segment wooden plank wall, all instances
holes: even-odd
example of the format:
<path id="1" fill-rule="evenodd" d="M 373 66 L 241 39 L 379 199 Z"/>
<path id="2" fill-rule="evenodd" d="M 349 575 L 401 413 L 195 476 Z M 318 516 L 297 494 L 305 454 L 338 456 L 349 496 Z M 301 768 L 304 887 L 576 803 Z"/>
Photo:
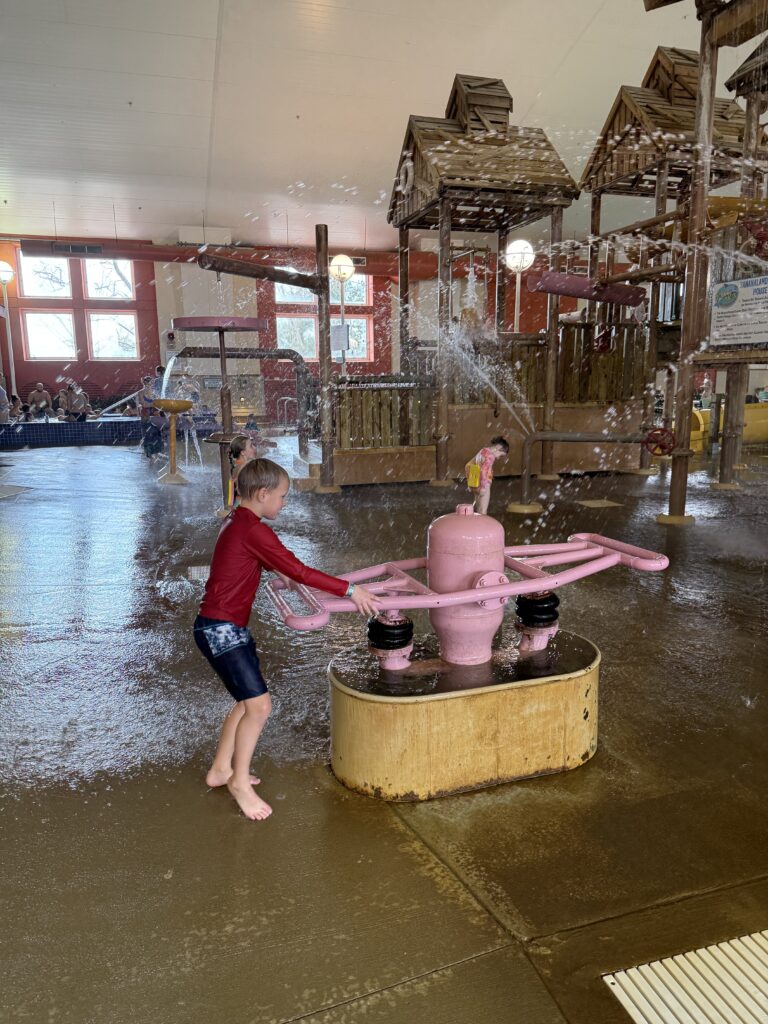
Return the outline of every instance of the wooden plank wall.
<path id="1" fill-rule="evenodd" d="M 409 381 L 395 377 L 367 377 L 358 381 L 342 383 L 335 388 L 334 415 L 337 447 L 343 449 L 433 445 L 433 410 L 436 390 L 428 380 Z M 556 401 L 565 404 L 617 402 L 641 398 L 644 390 L 643 369 L 644 330 L 637 324 L 622 324 L 615 326 L 610 350 L 603 352 L 595 350 L 594 329 L 591 325 L 573 324 L 561 329 L 556 378 Z M 461 405 L 496 405 L 502 400 L 512 405 L 544 403 L 546 350 L 543 346 L 515 347 L 511 360 L 495 361 L 487 357 L 477 357 L 477 372 L 468 368 L 466 358 L 453 368 L 450 402 Z"/>
<path id="2" fill-rule="evenodd" d="M 336 447 L 343 449 L 433 445 L 433 407 L 436 388 L 423 384 L 384 384 L 340 385 L 335 392 Z"/>
<path id="3" fill-rule="evenodd" d="M 556 376 L 556 401 L 565 403 L 608 402 L 640 398 L 643 393 L 643 329 L 633 324 L 616 326 L 609 351 L 595 351 L 593 326 L 580 325 L 566 325 L 561 331 Z M 513 359 L 500 366 L 489 359 L 477 358 L 482 372 L 472 377 L 465 366 L 455 368 L 453 401 L 457 404 L 497 404 L 498 396 L 484 378 L 489 378 L 504 400 L 512 404 L 523 402 L 543 403 L 545 396 L 545 346 L 527 346 L 516 349 Z"/>

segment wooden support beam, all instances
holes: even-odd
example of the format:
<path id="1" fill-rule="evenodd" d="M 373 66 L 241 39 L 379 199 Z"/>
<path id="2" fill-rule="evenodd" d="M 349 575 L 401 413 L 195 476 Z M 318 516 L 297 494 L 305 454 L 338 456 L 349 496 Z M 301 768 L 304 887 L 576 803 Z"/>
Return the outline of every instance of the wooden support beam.
<path id="1" fill-rule="evenodd" d="M 436 374 L 435 424 L 434 437 L 436 448 L 436 465 L 435 482 L 439 484 L 448 481 L 449 400 L 450 375 L 449 354 L 451 323 L 451 196 L 444 195 L 440 197 L 439 216 L 438 291 L 438 344 Z"/>
<path id="2" fill-rule="evenodd" d="M 498 250 L 496 272 L 496 324 L 497 336 L 501 336 L 506 331 L 506 307 L 507 285 L 507 268 L 504 256 L 508 242 L 508 231 L 504 229 L 498 232 Z"/>
<path id="3" fill-rule="evenodd" d="M 555 421 L 556 378 L 560 332 L 559 323 L 560 295 L 549 294 L 547 314 L 547 342 L 545 376 L 545 399 L 543 413 L 543 430 L 554 431 Z M 563 214 L 562 207 L 552 211 L 550 234 L 550 269 L 558 272 L 560 267 L 560 251 L 563 227 Z M 554 472 L 554 446 L 552 442 L 543 442 L 542 447 L 542 473 L 547 476 Z"/>
<path id="4" fill-rule="evenodd" d="M 661 285 L 658 279 L 652 282 L 648 320 L 648 330 L 644 354 L 644 370 L 643 415 L 640 432 L 646 433 L 653 427 L 655 408 L 655 385 L 658 343 L 658 321 Z M 656 182 L 655 213 L 657 217 L 665 215 L 668 199 L 668 165 L 664 163 L 659 167 Z M 649 469 L 651 464 L 651 453 L 642 445 L 640 456 L 640 469 Z M 657 266 L 654 270 L 662 269 Z"/>
<path id="5" fill-rule="evenodd" d="M 708 255 L 701 241 L 706 225 L 706 207 L 709 188 L 712 150 L 715 94 L 718 52 L 713 33 L 713 15 L 704 13 L 701 26 L 699 91 L 696 104 L 694 162 L 691 187 L 691 202 L 688 226 L 688 251 L 686 266 L 684 305 L 681 328 L 681 342 L 676 394 L 675 421 L 676 448 L 672 455 L 668 518 L 660 520 L 674 523 L 690 521 L 685 514 L 690 446 L 694 364 L 693 358 L 701 343 L 701 323 L 700 310 L 707 304 L 708 274 Z"/>
<path id="6" fill-rule="evenodd" d="M 416 373 L 416 367 L 411 365 L 413 360 L 413 354 L 411 350 L 410 329 L 410 292 L 409 269 L 409 232 L 407 227 L 399 228 L 398 247 L 398 267 L 399 331 L 400 365 L 401 372 Z"/>
<path id="7" fill-rule="evenodd" d="M 325 490 L 335 490 L 333 456 L 334 446 L 332 372 L 332 357 L 330 331 L 330 293 L 328 263 L 328 230 L 326 225 L 316 225 L 316 254 L 318 285 L 318 350 L 320 377 L 320 424 L 322 461 L 319 486 Z"/>

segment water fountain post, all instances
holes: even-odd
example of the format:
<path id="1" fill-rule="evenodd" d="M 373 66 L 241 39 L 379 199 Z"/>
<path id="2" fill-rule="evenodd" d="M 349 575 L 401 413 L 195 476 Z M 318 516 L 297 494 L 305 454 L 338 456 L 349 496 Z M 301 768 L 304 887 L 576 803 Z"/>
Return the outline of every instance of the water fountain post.
<path id="1" fill-rule="evenodd" d="M 188 400 L 177 399 L 159 398 L 154 403 L 157 408 L 168 413 L 170 418 L 169 431 L 169 463 L 168 470 L 159 476 L 159 482 L 163 484 L 183 485 L 189 482 L 177 468 L 177 413 L 189 411 L 192 407 L 192 402 Z"/>
<path id="2" fill-rule="evenodd" d="M 222 431 L 210 435 L 205 441 L 219 444 L 223 503 L 225 508 L 228 502 L 230 475 L 228 456 L 228 448 L 235 434 L 232 414 L 231 393 L 228 380 L 226 344 L 226 332 L 244 333 L 264 331 L 268 325 L 265 319 L 245 317 L 213 317 L 178 317 L 173 319 L 172 326 L 175 331 L 187 331 L 201 333 L 214 333 L 218 334 L 221 381 L 220 396 Z"/>

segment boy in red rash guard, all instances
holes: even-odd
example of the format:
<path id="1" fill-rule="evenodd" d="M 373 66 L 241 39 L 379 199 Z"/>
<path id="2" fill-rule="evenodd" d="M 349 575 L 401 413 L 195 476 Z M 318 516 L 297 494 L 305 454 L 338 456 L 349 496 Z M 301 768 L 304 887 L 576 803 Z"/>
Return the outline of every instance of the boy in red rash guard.
<path id="1" fill-rule="evenodd" d="M 247 818 L 258 821 L 271 815 L 271 807 L 254 792 L 253 786 L 260 782 L 249 774 L 255 747 L 271 710 L 271 698 L 261 672 L 253 638 L 247 627 L 262 569 L 273 570 L 293 580 L 340 597 L 349 596 L 362 614 L 374 614 L 377 600 L 363 588 L 304 565 L 282 543 L 263 520 L 275 520 L 283 506 L 290 482 L 287 472 L 268 459 L 254 459 L 242 468 L 237 479 L 241 503 L 224 523 L 216 543 L 200 612 L 194 624 L 195 642 L 236 702 L 224 721 L 214 761 L 205 779 L 210 787 L 226 785 Z"/>

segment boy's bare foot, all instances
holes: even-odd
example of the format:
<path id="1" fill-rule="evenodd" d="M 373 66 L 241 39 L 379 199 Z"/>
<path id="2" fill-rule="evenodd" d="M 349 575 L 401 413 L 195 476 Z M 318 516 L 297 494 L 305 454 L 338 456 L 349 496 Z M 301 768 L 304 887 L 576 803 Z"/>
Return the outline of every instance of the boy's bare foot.
<path id="1" fill-rule="evenodd" d="M 256 794 L 251 787 L 238 787 L 231 781 L 227 781 L 227 787 L 246 817 L 252 820 L 263 820 L 272 814 L 272 808 Z"/>
<path id="2" fill-rule="evenodd" d="M 217 788 L 226 785 L 229 779 L 232 775 L 232 771 L 222 771 L 212 767 L 207 773 L 205 779 L 207 785 L 211 788 Z M 261 782 L 260 778 L 250 775 L 250 781 L 251 785 L 257 785 Z"/>

